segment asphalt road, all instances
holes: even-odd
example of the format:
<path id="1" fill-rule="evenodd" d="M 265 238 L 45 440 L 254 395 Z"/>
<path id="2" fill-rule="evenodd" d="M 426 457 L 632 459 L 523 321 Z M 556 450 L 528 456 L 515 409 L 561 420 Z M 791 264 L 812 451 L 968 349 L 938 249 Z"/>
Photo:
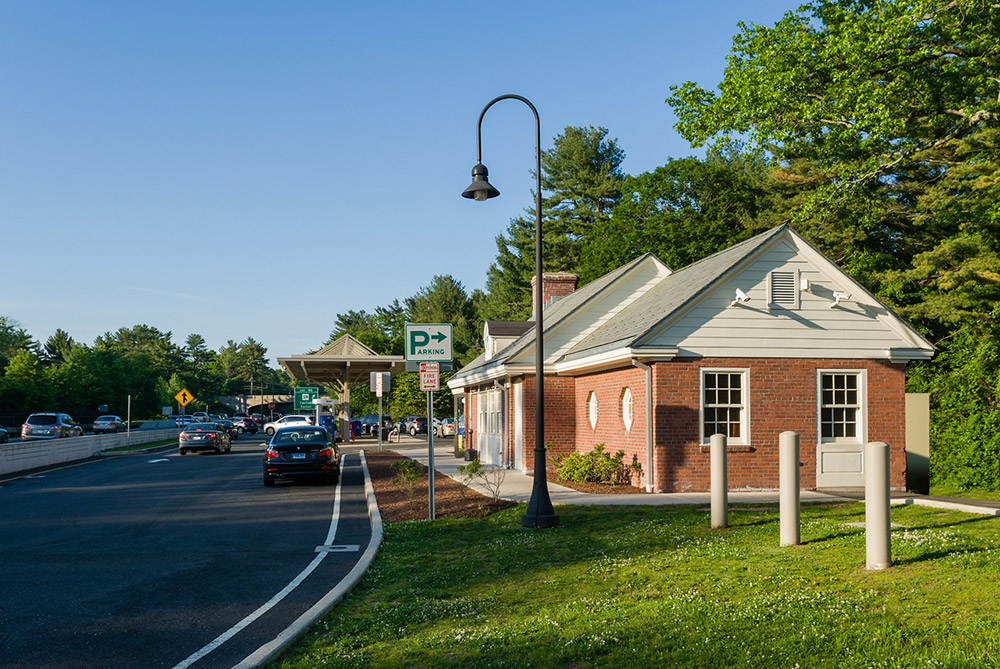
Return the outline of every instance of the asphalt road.
<path id="1" fill-rule="evenodd" d="M 371 534 L 364 494 L 363 476 L 355 449 L 348 448 L 340 486 L 294 481 L 266 489 L 261 482 L 262 435 L 235 440 L 231 454 L 178 454 L 176 447 L 139 455 L 102 458 L 0 479 L 1 536 L 0 541 L 0 664 L 4 667 L 231 667 L 275 637 L 348 574 L 368 544 Z"/>

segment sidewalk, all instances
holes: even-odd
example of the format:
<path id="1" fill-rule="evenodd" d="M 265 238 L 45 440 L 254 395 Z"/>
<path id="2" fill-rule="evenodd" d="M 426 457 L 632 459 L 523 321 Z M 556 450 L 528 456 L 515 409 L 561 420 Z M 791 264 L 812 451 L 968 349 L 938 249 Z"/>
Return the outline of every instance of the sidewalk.
<path id="1" fill-rule="evenodd" d="M 707 505 L 711 503 L 710 492 L 688 493 L 591 494 L 555 484 L 550 481 L 548 485 L 549 496 L 553 505 L 603 505 L 607 506 L 644 505 Z M 991 516 L 1000 516 L 1000 501 L 930 496 L 895 491 L 891 500 L 892 505 L 917 505 Z M 532 492 L 533 478 L 517 470 L 507 469 L 499 494 L 503 499 L 527 503 Z M 434 468 L 438 472 L 464 484 L 457 468 L 466 461 L 454 456 L 453 443 L 450 439 L 435 439 Z M 407 438 L 398 443 L 384 444 L 383 449 L 393 451 L 427 465 L 428 455 L 426 440 Z M 864 501 L 864 491 L 842 492 L 801 490 L 800 502 L 831 502 L 847 500 Z M 779 491 L 737 491 L 729 490 L 728 503 L 779 503 Z M 470 486 L 485 495 L 491 494 L 484 488 L 474 483 Z"/>

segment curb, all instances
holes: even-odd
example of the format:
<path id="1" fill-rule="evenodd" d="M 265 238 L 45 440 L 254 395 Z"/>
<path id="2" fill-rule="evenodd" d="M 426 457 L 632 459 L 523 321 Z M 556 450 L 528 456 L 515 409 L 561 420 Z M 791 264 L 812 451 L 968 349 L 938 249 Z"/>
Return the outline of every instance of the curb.
<path id="1" fill-rule="evenodd" d="M 1000 509 L 969 504 L 930 499 L 915 497 L 906 497 L 904 498 L 894 498 L 890 500 L 891 505 L 904 506 L 912 505 L 921 506 L 958 511 L 974 514 L 990 516 L 1000 516 Z"/>
<path id="2" fill-rule="evenodd" d="M 292 643 L 296 641 L 313 625 L 328 612 L 355 587 L 375 559 L 382 540 L 383 532 L 381 518 L 363 451 L 359 453 L 365 478 L 365 488 L 372 533 L 369 545 L 353 569 L 333 588 L 327 594 L 270 642 L 264 645 L 236 665 L 232 669 L 250 669 L 275 661 Z"/>

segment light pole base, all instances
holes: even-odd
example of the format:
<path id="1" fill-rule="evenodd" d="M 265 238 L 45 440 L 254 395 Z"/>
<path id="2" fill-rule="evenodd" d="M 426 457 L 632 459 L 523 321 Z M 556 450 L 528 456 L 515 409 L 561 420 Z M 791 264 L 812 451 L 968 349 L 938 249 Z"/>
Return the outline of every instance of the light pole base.
<path id="1" fill-rule="evenodd" d="M 521 516 L 521 528 L 550 528 L 559 526 L 559 517 L 556 513 L 539 515 L 526 513 Z"/>

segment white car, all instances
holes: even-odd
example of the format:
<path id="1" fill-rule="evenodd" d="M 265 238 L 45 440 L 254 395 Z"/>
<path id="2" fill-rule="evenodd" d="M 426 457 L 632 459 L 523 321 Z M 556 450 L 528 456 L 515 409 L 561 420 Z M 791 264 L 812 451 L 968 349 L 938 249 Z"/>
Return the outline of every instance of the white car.
<path id="1" fill-rule="evenodd" d="M 264 432 L 271 437 L 278 428 L 295 425 L 314 425 L 314 417 L 303 415 L 287 415 L 276 421 L 271 422 L 264 424 Z"/>

